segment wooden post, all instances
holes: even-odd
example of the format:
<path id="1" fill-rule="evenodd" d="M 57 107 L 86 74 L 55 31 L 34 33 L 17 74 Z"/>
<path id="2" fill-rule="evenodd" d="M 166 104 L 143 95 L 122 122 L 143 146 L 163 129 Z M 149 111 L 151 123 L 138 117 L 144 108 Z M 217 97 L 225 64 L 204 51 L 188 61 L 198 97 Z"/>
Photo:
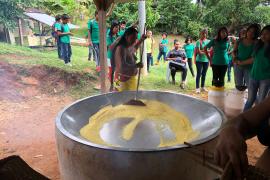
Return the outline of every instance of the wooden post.
<path id="1" fill-rule="evenodd" d="M 100 42 L 99 46 L 100 50 L 100 55 L 99 53 L 100 59 L 100 65 L 101 71 L 100 71 L 101 89 L 101 93 L 105 93 L 109 91 L 107 84 L 108 86 L 108 78 L 107 73 L 108 75 L 107 57 L 107 52 L 106 35 L 106 11 L 103 9 L 99 9 L 98 13 L 99 21 L 98 19 L 99 24 Z"/>
<path id="2" fill-rule="evenodd" d="M 20 18 L 18 18 L 18 24 L 19 38 L 19 43 L 22 47 L 24 43 L 23 42 L 23 35 L 22 26 L 22 22 Z"/>

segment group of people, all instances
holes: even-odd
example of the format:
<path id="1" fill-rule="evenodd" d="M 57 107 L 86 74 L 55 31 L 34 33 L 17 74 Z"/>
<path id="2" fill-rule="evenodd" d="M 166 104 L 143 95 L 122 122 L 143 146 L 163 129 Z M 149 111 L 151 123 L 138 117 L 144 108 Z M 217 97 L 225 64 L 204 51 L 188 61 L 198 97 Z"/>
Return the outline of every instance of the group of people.
<path id="1" fill-rule="evenodd" d="M 162 38 L 159 44 L 159 52 L 156 64 L 159 64 L 162 56 L 165 61 L 169 61 L 169 66 L 172 78 L 172 83 L 175 83 L 176 72 L 180 71 L 182 78 L 180 85 L 181 88 L 185 89 L 188 66 L 192 76 L 195 77 L 195 73 L 193 69 L 193 57 L 196 65 L 196 93 L 203 91 L 207 91 L 205 87 L 205 80 L 209 66 L 211 66 L 213 75 L 212 80 L 212 86 L 219 88 L 224 88 L 225 84 L 225 75 L 228 70 L 228 81 L 231 81 L 231 70 L 233 66 L 235 78 L 235 87 L 240 91 L 245 91 L 248 87 L 248 99 L 246 104 L 244 110 L 251 108 L 255 101 L 260 102 L 266 97 L 269 92 L 270 86 L 270 48 L 268 44 L 270 41 L 270 26 L 265 26 L 262 30 L 259 24 L 251 24 L 250 26 L 240 31 L 238 38 L 230 36 L 227 28 L 223 27 L 218 30 L 216 36 L 211 40 L 207 39 L 208 33 L 207 28 L 200 31 L 200 39 L 194 43 L 191 37 L 187 37 L 183 48 L 178 40 L 174 40 L 174 48 L 168 52 L 168 41 L 166 33 L 162 33 Z M 154 46 L 155 42 L 151 31 L 147 31 L 147 33 L 141 36 L 136 27 L 136 23 L 127 28 L 125 21 L 119 22 L 115 19 L 106 33 L 108 54 L 109 77 L 113 86 L 119 90 L 134 90 L 137 68 L 143 65 L 137 62 L 136 51 L 144 40 L 146 41 L 147 65 L 148 72 L 150 70 L 150 66 L 154 64 L 153 60 Z M 56 16 L 56 21 L 53 26 L 53 34 L 56 39 L 58 46 L 58 56 L 66 62 L 64 63 L 70 65 L 71 53 L 70 38 L 73 34 L 70 31 L 68 24 L 70 19 L 68 15 Z M 99 53 L 99 37 L 98 14 L 96 11 L 94 20 L 89 20 L 88 26 L 89 61 L 92 54 L 98 70 L 100 66 Z"/>
<path id="2" fill-rule="evenodd" d="M 72 66 L 71 63 L 71 57 L 72 53 L 70 41 L 70 36 L 74 36 L 73 35 L 71 32 L 68 24 L 70 20 L 70 17 L 66 14 L 61 15 L 63 16 L 57 15 L 55 18 L 55 22 L 52 26 L 52 35 L 55 39 L 56 44 L 57 42 L 58 53 L 58 57 L 59 59 L 63 59 L 66 65 Z"/>

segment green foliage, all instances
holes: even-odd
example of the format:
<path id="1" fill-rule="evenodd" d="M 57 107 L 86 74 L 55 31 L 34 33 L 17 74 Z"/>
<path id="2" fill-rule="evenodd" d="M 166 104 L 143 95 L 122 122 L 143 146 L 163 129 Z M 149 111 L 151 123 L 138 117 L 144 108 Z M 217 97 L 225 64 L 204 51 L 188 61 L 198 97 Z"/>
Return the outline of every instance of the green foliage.
<path id="1" fill-rule="evenodd" d="M 186 28 L 188 24 L 191 4 L 191 0 L 180 0 L 182 1 L 176 0 L 160 0 L 159 3 L 158 9 L 160 16 L 160 20 L 157 25 L 157 26 L 162 27 L 162 31 L 166 31 L 170 33 L 182 33 Z"/>
<path id="2" fill-rule="evenodd" d="M 120 21 L 124 20 L 128 22 L 128 24 L 131 24 L 137 21 L 138 19 L 138 2 L 132 2 L 128 3 L 120 3 L 116 5 L 115 6 L 111 18 L 110 16 L 110 20 L 117 19 Z M 156 24 L 159 19 L 159 15 L 158 11 L 152 9 L 151 4 L 152 6 L 153 0 L 147 0 L 146 3 L 146 14 L 147 14 L 146 18 L 147 18 L 146 20 L 148 28 L 152 28 L 155 27 Z"/>
<path id="3" fill-rule="evenodd" d="M 255 10 L 254 14 L 250 17 L 251 21 L 261 23 L 259 24 L 265 25 L 270 24 L 270 7 L 268 6 L 259 6 L 255 8 Z"/>
<path id="4" fill-rule="evenodd" d="M 29 7 L 34 6 L 34 0 L 0 0 L 0 24 L 2 24 L 6 27 L 9 28 L 13 28 L 16 26 L 16 22 L 17 18 L 22 16 L 23 14 L 23 9 Z"/>
<path id="5" fill-rule="evenodd" d="M 189 36 L 190 36 L 194 39 L 198 39 L 199 38 L 199 34 L 198 32 L 202 29 L 206 27 L 207 26 L 199 22 L 195 21 L 189 21 L 187 27 L 186 27 L 184 35 Z"/>

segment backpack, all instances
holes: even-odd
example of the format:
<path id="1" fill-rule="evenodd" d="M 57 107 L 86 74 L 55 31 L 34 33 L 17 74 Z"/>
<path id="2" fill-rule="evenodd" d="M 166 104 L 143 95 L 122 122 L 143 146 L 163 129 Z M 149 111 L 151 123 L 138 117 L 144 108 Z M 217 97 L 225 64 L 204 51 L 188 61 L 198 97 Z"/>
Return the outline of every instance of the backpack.
<path id="1" fill-rule="evenodd" d="M 58 35 L 56 30 L 55 32 L 55 27 L 56 21 L 52 26 L 52 34 L 51 32 L 52 37 L 57 38 L 58 38 Z M 64 32 L 64 27 L 62 23 L 61 25 L 61 31 L 59 32 Z"/>

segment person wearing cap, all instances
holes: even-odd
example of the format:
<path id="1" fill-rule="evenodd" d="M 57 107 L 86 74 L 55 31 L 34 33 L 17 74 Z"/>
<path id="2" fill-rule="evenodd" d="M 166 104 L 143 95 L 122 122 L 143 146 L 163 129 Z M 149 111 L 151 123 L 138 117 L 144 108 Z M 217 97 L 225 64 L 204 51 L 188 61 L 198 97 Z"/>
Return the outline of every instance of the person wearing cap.
<path id="1" fill-rule="evenodd" d="M 209 64 L 209 60 L 206 55 L 204 51 L 205 46 L 209 43 L 209 39 L 208 41 L 207 36 L 208 32 L 207 29 L 202 29 L 200 32 L 200 38 L 196 43 L 194 57 L 195 55 L 196 67 L 197 71 L 196 80 L 196 93 L 200 93 L 202 91 L 207 91 L 205 88 L 205 81 Z M 200 88 L 201 86 L 201 90 Z"/>
<path id="2" fill-rule="evenodd" d="M 117 82 L 115 83 L 115 87 L 117 91 L 135 91 L 136 89 L 136 76 L 138 72 L 138 68 L 142 68 L 143 64 L 139 62 L 138 64 L 137 62 L 137 58 L 135 54 L 141 43 L 146 39 L 146 35 L 143 35 L 140 40 L 136 42 L 138 34 L 138 31 L 133 27 L 131 27 L 126 30 L 124 34 L 117 43 L 117 44 L 112 45 L 113 47 L 111 63 L 112 63 L 112 77 L 114 77 L 114 73 L 117 78 Z M 111 84 L 111 90 L 114 85 L 114 81 L 112 79 Z"/>
<path id="3" fill-rule="evenodd" d="M 64 61 L 66 65 L 72 66 L 71 63 L 71 57 L 72 53 L 70 41 L 70 36 L 74 35 L 70 32 L 69 24 L 68 26 L 68 24 L 70 20 L 70 18 L 67 14 L 63 14 L 62 17 L 62 23 L 63 23 L 60 28 L 57 29 L 58 36 L 60 36 L 61 45 L 61 49 L 62 53 L 61 54 Z"/>

